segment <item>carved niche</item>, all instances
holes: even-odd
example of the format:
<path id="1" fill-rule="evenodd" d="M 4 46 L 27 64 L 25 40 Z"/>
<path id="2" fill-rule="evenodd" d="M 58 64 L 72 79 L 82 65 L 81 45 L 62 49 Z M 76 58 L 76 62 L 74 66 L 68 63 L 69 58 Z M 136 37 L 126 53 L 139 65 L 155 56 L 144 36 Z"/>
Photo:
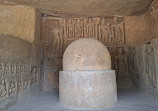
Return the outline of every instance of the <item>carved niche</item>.
<path id="1" fill-rule="evenodd" d="M 21 76 L 17 79 L 17 91 L 18 93 L 23 91 L 23 80 Z"/>
<path id="2" fill-rule="evenodd" d="M 8 90 L 9 88 L 9 97 L 14 96 L 17 92 L 17 83 L 15 82 L 17 82 L 15 77 L 10 77 L 9 86 Z"/>
<path id="3" fill-rule="evenodd" d="M 41 74 L 40 68 L 34 67 L 33 67 L 31 72 L 31 76 L 30 83 L 32 85 L 39 84 L 40 82 L 40 75 L 41 77 L 40 72 Z"/>
<path id="4" fill-rule="evenodd" d="M 7 88 L 7 79 L 0 79 L 0 100 L 5 99 L 6 98 L 8 93 Z"/>
<path id="5" fill-rule="evenodd" d="M 0 62 L 0 76 L 6 76 L 11 74 L 11 70 L 10 63 L 5 63 L 1 61 Z"/>
<path id="6" fill-rule="evenodd" d="M 130 70 L 130 64 L 129 64 L 131 60 L 130 59 L 129 47 L 128 49 L 126 46 L 123 46 L 119 47 L 108 47 L 108 49 L 109 49 L 112 61 L 112 69 L 116 70 L 116 74 L 117 80 L 122 80 L 129 79 L 130 75 L 129 76 L 130 72 L 129 74 Z"/>
<path id="7" fill-rule="evenodd" d="M 155 69 L 155 65 L 154 54 L 154 50 L 151 44 L 146 44 L 144 45 L 145 49 L 145 71 L 147 75 L 147 79 L 148 78 L 151 85 L 155 88 L 156 86 L 156 76 L 155 72 L 156 74 Z"/>
<path id="8" fill-rule="evenodd" d="M 131 72 L 133 76 L 133 81 L 135 85 L 135 86 L 139 86 L 140 77 L 141 79 L 143 75 L 140 74 L 144 73 L 144 61 L 143 50 L 144 46 L 143 45 L 139 45 L 141 46 L 138 46 L 132 49 L 131 52 Z"/>
<path id="9" fill-rule="evenodd" d="M 13 63 L 11 65 L 11 75 L 16 75 L 16 65 L 17 64 Z"/>
<path id="10" fill-rule="evenodd" d="M 4 76 L 4 64 L 1 60 L 0 63 L 0 77 Z"/>
<path id="11" fill-rule="evenodd" d="M 23 77 L 23 91 L 28 90 L 30 85 L 30 78 L 28 76 L 24 76 L 26 77 Z"/>
<path id="12" fill-rule="evenodd" d="M 44 46 L 45 48 L 48 53 L 48 57 L 49 55 L 52 56 L 54 59 L 54 57 L 58 57 L 61 56 L 62 58 L 63 49 L 62 51 L 63 47 L 63 40 L 61 27 L 59 21 L 59 19 L 51 19 L 49 18 L 43 21 L 42 35 L 43 35 Z"/>
<path id="13" fill-rule="evenodd" d="M 37 68 L 33 67 L 31 73 L 31 82 L 30 80 L 31 85 L 34 85 L 36 80 L 36 69 Z"/>

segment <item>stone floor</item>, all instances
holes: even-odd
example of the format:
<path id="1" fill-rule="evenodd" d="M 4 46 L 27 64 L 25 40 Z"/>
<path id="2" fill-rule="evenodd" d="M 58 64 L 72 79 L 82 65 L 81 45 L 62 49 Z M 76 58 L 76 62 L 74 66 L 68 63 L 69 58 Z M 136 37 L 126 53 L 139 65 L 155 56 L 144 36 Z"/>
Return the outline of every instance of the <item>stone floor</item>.
<path id="1" fill-rule="evenodd" d="M 158 111 L 158 103 L 145 96 L 137 91 L 133 90 L 132 91 L 126 90 L 119 90 L 118 93 L 118 101 L 117 106 L 116 104 L 113 108 L 102 110 L 103 111 Z M 76 111 L 74 110 L 66 109 L 62 107 L 60 107 L 58 97 L 58 92 L 56 91 L 57 92 L 53 91 L 55 92 L 44 92 L 34 97 L 28 99 L 9 109 L 9 111 Z"/>

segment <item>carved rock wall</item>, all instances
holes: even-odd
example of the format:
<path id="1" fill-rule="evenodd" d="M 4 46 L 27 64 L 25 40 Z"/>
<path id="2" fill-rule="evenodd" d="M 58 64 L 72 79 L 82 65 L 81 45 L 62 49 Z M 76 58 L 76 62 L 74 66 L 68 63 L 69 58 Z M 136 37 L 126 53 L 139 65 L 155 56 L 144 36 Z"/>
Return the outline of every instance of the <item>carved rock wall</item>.
<path id="1" fill-rule="evenodd" d="M 158 100 L 158 62 L 157 52 L 158 46 L 158 38 L 157 40 L 158 34 L 158 21 L 157 23 L 158 17 L 158 0 L 155 0 L 151 5 L 147 13 L 145 14 L 148 16 L 148 20 L 150 24 L 150 32 L 148 32 L 144 33 L 144 34 L 148 35 L 150 39 L 152 38 L 151 37 L 156 39 L 149 40 L 147 41 L 149 42 L 144 42 L 142 43 L 140 42 L 141 45 L 135 46 L 134 47 L 131 51 L 130 57 L 132 61 L 131 62 L 131 69 L 133 69 L 131 72 L 132 77 L 133 79 L 133 83 L 141 89 L 141 91 L 146 93 L 146 95 L 148 95 L 157 100 Z M 147 37 L 145 35 L 143 36 Z"/>
<path id="2" fill-rule="evenodd" d="M 43 77 L 43 67 L 42 65 L 43 63 L 42 58 L 43 60 L 42 54 L 43 56 L 40 34 L 41 29 L 40 25 L 41 21 L 41 16 L 39 12 L 33 8 L 28 7 L 24 6 L 0 6 L 0 60 L 0 111 L 4 111 L 11 107 L 13 105 L 17 103 L 21 100 L 27 97 L 29 97 L 38 93 L 43 90 L 43 83 L 42 85 Z M 7 35 L 10 34 L 12 35 Z"/>
<path id="3" fill-rule="evenodd" d="M 42 71 L 41 65 L 36 64 L 36 65 L 33 64 L 32 59 L 33 56 L 32 51 L 33 44 L 30 43 L 21 39 L 21 38 L 9 35 L 3 34 L 1 34 L 0 37 L 0 111 L 4 111 L 8 109 L 10 107 L 15 104 L 22 99 L 38 93 L 41 91 L 42 87 L 41 81 Z"/>
<path id="4" fill-rule="evenodd" d="M 134 48 L 131 54 L 131 55 L 133 58 L 133 63 L 132 61 L 133 67 L 133 79 L 135 84 L 139 87 L 140 87 L 141 91 L 145 92 L 148 95 L 158 100 L 158 68 L 158 39 L 153 39 L 152 41 L 138 46 Z"/>

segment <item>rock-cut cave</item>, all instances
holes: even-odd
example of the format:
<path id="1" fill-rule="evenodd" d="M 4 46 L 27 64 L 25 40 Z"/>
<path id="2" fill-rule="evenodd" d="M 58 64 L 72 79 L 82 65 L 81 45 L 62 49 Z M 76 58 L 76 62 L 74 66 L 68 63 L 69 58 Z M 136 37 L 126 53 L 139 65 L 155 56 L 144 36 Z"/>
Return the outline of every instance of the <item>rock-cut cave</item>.
<path id="1" fill-rule="evenodd" d="M 83 110 L 91 111 L 95 110 L 102 111 L 158 111 L 158 26 L 158 0 L 0 0 L 0 111 L 70 111 Z"/>

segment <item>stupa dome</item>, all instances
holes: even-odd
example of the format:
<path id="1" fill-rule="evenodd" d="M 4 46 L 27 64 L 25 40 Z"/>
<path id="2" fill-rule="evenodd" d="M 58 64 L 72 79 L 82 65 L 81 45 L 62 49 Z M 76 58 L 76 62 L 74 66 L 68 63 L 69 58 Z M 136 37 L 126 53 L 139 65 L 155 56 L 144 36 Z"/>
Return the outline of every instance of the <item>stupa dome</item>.
<path id="1" fill-rule="evenodd" d="M 65 51 L 64 55 L 63 56 L 63 70 L 68 70 L 66 71 L 75 70 L 110 70 L 111 68 L 111 59 L 110 54 L 106 46 L 100 42 L 94 39 L 90 38 L 85 38 L 83 39 L 79 39 L 73 42 L 69 45 Z"/>

